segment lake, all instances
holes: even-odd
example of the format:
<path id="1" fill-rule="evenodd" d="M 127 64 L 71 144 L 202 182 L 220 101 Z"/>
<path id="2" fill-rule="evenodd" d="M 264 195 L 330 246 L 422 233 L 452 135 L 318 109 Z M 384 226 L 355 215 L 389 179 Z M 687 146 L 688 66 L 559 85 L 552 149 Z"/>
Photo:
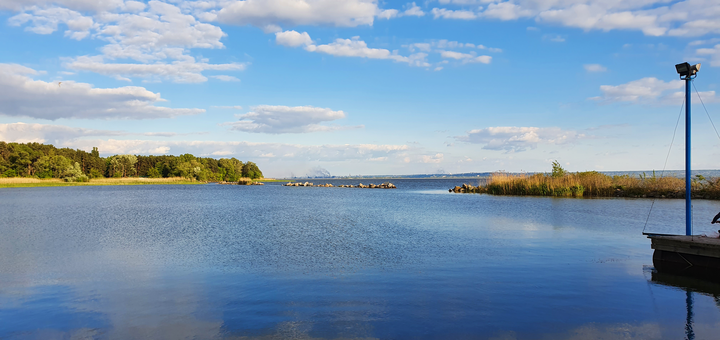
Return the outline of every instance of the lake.
<path id="1" fill-rule="evenodd" d="M 720 331 L 720 290 L 717 285 L 654 274 L 650 241 L 641 234 L 643 230 L 661 233 L 684 233 L 684 200 L 656 200 L 646 229 L 645 224 L 652 200 L 619 198 L 589 199 L 448 194 L 447 190 L 468 180 L 392 180 L 398 190 L 335 188 L 283 187 L 274 182 L 261 186 L 191 185 L 22 188 L 0 189 L 0 339 L 485 339 L 679 339 L 687 337 L 687 325 L 696 339 L 716 339 Z M 695 233 L 717 231 L 709 222 L 720 209 L 720 201 L 694 201 Z M 315 183 L 354 184 L 374 181 L 310 180 Z M 688 290 L 692 305 L 692 323 L 687 324 Z"/>

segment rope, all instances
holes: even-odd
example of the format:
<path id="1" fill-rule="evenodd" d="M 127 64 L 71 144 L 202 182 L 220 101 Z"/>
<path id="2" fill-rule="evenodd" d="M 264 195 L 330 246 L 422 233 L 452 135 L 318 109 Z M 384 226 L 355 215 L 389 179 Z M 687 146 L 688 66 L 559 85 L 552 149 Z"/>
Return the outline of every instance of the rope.
<path id="1" fill-rule="evenodd" d="M 695 86 L 694 82 L 693 80 L 692 84 L 695 91 L 698 96 L 703 107 L 706 112 L 707 115 L 715 132 L 719 139 L 720 139 L 720 135 L 713 122 L 706 107 L 705 106 L 703 101 L 699 93 L 699 92 Z"/>
<path id="2" fill-rule="evenodd" d="M 682 103 L 680 112 L 677 119 L 676 124 L 671 142 L 669 148 L 660 178 L 661 180 L 664 176 L 664 173 L 672 148 L 676 134 L 682 114 L 683 109 L 685 104 L 685 100 L 684 98 Z M 644 233 L 648 224 L 655 202 L 657 198 L 653 198 L 653 200 L 642 232 Z"/>

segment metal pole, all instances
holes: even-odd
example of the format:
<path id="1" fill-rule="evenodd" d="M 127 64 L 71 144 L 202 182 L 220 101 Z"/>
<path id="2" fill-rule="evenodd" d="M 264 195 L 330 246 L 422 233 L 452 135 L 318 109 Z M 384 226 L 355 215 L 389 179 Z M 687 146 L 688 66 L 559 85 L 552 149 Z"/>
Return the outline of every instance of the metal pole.
<path id="1" fill-rule="evenodd" d="M 691 78 L 689 74 L 686 78 L 686 129 L 686 166 L 685 164 L 686 172 L 686 235 L 688 236 L 692 235 L 692 215 L 691 192 Z"/>

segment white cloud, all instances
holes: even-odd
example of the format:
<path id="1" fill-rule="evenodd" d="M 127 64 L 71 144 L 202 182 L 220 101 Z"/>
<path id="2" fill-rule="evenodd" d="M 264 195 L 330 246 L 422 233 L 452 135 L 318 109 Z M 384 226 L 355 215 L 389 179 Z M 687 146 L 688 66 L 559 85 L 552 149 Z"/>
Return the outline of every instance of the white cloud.
<path id="1" fill-rule="evenodd" d="M 599 64 L 586 64 L 582 67 L 588 72 L 603 72 L 607 71 L 607 68 Z"/>
<path id="2" fill-rule="evenodd" d="M 481 63 L 488 64 L 492 61 L 492 57 L 487 55 L 477 56 L 474 53 L 470 54 L 462 53 L 451 51 L 441 51 L 441 57 L 450 59 L 461 60 L 465 63 Z"/>
<path id="3" fill-rule="evenodd" d="M 447 51 L 442 51 L 441 53 L 441 57 L 444 58 L 449 58 L 453 59 L 460 60 L 468 58 L 472 58 L 473 56 L 469 54 L 459 53 L 461 52 Z"/>
<path id="4" fill-rule="evenodd" d="M 472 20 L 481 17 L 506 21 L 524 18 L 533 18 L 537 21 L 578 28 L 585 30 L 638 30 L 649 36 L 697 36 L 720 33 L 720 4 L 715 0 L 686 0 L 682 1 L 654 0 L 609 1 L 603 0 L 574 0 L 562 1 L 540 0 L 492 0 L 484 1 L 462 0 L 441 0 L 440 4 L 467 5 L 482 3 L 489 3 L 485 9 L 479 7 L 477 12 L 466 10 L 451 10 L 444 8 L 434 8 L 432 12 L 435 18 Z"/>
<path id="5" fill-rule="evenodd" d="M 522 5 L 518 5 L 509 1 L 507 2 L 493 3 L 488 5 L 487 9 L 481 14 L 485 17 L 494 18 L 507 21 L 508 20 L 514 20 L 524 16 L 528 16 L 532 15 L 532 11 L 524 9 Z"/>
<path id="6" fill-rule="evenodd" d="M 313 42 L 308 33 L 306 32 L 300 33 L 291 29 L 290 31 L 280 32 L 275 33 L 276 37 L 276 44 L 281 45 L 292 47 L 296 47 L 308 45 L 311 45 Z"/>
<path id="7" fill-rule="evenodd" d="M 201 72 L 207 70 L 242 71 L 246 65 L 241 63 L 211 64 L 207 59 L 197 59 L 187 53 L 194 48 L 220 49 L 225 47 L 220 40 L 226 35 L 219 27 L 199 21 L 192 15 L 183 12 L 182 7 L 203 7 L 198 3 L 180 3 L 176 5 L 158 1 L 149 1 L 147 5 L 139 2 L 120 3 L 112 6 L 97 7 L 97 11 L 88 16 L 67 8 L 53 7 L 46 8 L 37 6 L 27 7 L 20 13 L 9 19 L 9 24 L 15 26 L 25 26 L 26 30 L 41 34 L 49 34 L 59 29 L 58 24 L 67 25 L 65 36 L 77 40 L 90 36 L 101 41 L 105 41 L 106 45 L 100 48 L 102 55 L 65 58 L 66 66 L 75 70 L 90 71 L 129 81 L 129 77 L 152 78 L 151 80 L 169 79 L 176 82 L 203 82 L 208 80 Z M 71 0 L 60 2 L 74 8 L 87 8 L 87 6 L 74 4 Z"/>
<path id="8" fill-rule="evenodd" d="M 299 106 L 295 107 L 281 106 L 260 105 L 251 108 L 252 111 L 246 114 L 239 115 L 240 121 L 225 124 L 231 126 L 233 130 L 256 133 L 280 134 L 285 133 L 304 133 L 324 131 L 330 131 L 358 127 L 336 126 L 321 125 L 320 123 L 332 121 L 345 118 L 346 114 L 342 111 L 334 111 L 330 109 L 310 106 Z"/>
<path id="9" fill-rule="evenodd" d="M 361 25 L 372 25 L 376 13 L 380 13 L 376 0 L 347 0 L 343 1 L 331 0 L 248 0 L 244 1 L 230 1 L 224 2 L 222 8 L 217 13 L 217 20 L 222 23 L 241 25 L 249 24 L 259 27 L 263 27 L 269 24 L 286 25 L 330 25 L 342 27 L 355 27 Z"/>
<path id="10" fill-rule="evenodd" d="M 435 52 L 442 54 L 450 49 L 475 49 L 486 50 L 490 52 L 497 53 L 502 52 L 502 49 L 498 48 L 488 47 L 482 44 L 466 43 L 465 43 L 443 39 L 439 40 L 432 40 L 428 42 L 420 43 L 414 43 L 407 45 L 403 45 L 412 52 L 416 50 L 427 52 L 431 52 L 436 48 Z M 475 55 L 470 50 L 470 54 L 461 52 L 449 51 L 451 52 L 469 55 Z M 458 58 L 450 57 L 452 54 L 446 54 L 447 58 L 461 59 L 463 58 Z"/>
<path id="11" fill-rule="evenodd" d="M 410 66 L 427 67 L 432 66 L 424 60 L 428 55 L 424 53 L 417 53 L 406 56 L 399 55 L 397 51 L 392 51 L 385 49 L 371 48 L 357 36 L 350 39 L 337 39 L 333 42 L 329 44 L 319 45 L 314 45 L 310 36 L 306 32 L 300 33 L 293 31 L 284 31 L 286 32 L 276 33 L 276 43 L 288 46 L 295 47 L 304 45 L 306 51 L 318 53 L 323 53 L 335 56 L 346 57 L 356 57 L 372 59 L 386 59 L 409 64 Z"/>
<path id="12" fill-rule="evenodd" d="M 384 10 L 380 11 L 377 15 L 378 18 L 383 19 L 389 19 L 397 17 L 399 15 L 399 11 L 395 9 L 387 9 L 389 10 Z"/>
<path id="13" fill-rule="evenodd" d="M 466 10 L 450 10 L 442 8 L 433 8 L 431 11 L 435 19 L 441 18 L 446 19 L 453 19 L 470 20 L 478 18 L 478 16 L 475 12 Z"/>
<path id="14" fill-rule="evenodd" d="M 0 124 L 0 140 L 5 141 L 23 143 L 35 142 L 40 143 L 56 143 L 74 139 L 81 137 L 94 136 L 115 136 L 124 135 L 125 133 L 117 131 L 94 130 L 70 127 L 61 125 L 27 124 L 19 122 L 8 124 Z"/>
<path id="15" fill-rule="evenodd" d="M 185 133 L 163 132 L 156 132 L 134 133 L 122 131 L 102 130 L 87 129 L 60 125 L 38 124 L 29 124 L 18 122 L 19 123 L 0 124 L 0 140 L 22 143 L 34 142 L 41 143 L 59 144 L 85 137 L 94 137 L 125 136 L 136 135 L 160 137 L 170 137 L 183 135 L 206 134 L 204 133 Z"/>
<path id="16" fill-rule="evenodd" d="M 48 7 L 51 5 L 56 5 L 77 11 L 94 11 L 92 12 L 106 11 L 131 6 L 137 2 L 133 1 L 127 1 L 125 5 L 122 0 L 105 0 L 101 1 L 93 0 L 0 0 L 0 9 L 6 9 L 16 11 L 18 11 L 31 6 Z M 126 4 L 130 2 L 130 6 Z"/>
<path id="17" fill-rule="evenodd" d="M 54 82 L 47 82 L 39 80 L 34 80 L 29 76 L 39 74 L 35 70 L 15 64 L 0 64 L 0 114 L 8 116 L 22 116 L 53 120 L 61 118 L 108 119 L 126 118 L 135 119 L 168 118 L 183 115 L 190 115 L 202 113 L 203 109 L 178 109 L 156 106 L 156 103 L 164 101 L 159 94 L 149 91 L 142 87 L 131 86 L 116 88 L 95 88 L 90 84 L 70 81 Z"/>
<path id="18" fill-rule="evenodd" d="M 93 57 L 82 56 L 73 59 L 64 64 L 71 69 L 79 71 L 89 71 L 114 77 L 120 79 L 124 77 L 135 77 L 161 79 L 171 79 L 176 82 L 183 83 L 196 83 L 208 81 L 206 77 L 201 73 L 206 70 L 227 71 L 240 71 L 245 69 L 246 65 L 241 63 L 219 64 L 211 64 L 204 62 L 197 62 L 193 59 L 186 61 L 177 61 L 170 63 L 155 63 L 151 64 L 131 63 L 106 63 L 101 56 Z"/>
<path id="19" fill-rule="evenodd" d="M 438 153 L 434 155 L 422 155 L 422 163 L 438 164 L 442 162 L 444 158 L 444 156 L 442 153 Z"/>
<path id="20" fill-rule="evenodd" d="M 214 76 L 209 76 L 212 78 L 217 79 L 222 81 L 231 82 L 237 82 L 241 80 L 237 78 L 232 76 L 226 75 L 216 75 Z"/>
<path id="21" fill-rule="evenodd" d="M 545 144 L 560 145 L 574 142 L 587 136 L 571 130 L 565 130 L 555 127 L 544 128 L 536 127 L 491 127 L 470 131 L 464 136 L 459 136 L 455 138 L 460 141 L 476 144 L 483 144 L 483 149 L 494 150 L 500 150 L 508 152 L 520 152 L 536 148 L 538 144 Z"/>
<path id="22" fill-rule="evenodd" d="M 425 12 L 418 6 L 417 6 L 415 2 L 413 2 L 406 5 L 407 9 L 401 14 L 404 16 L 414 16 L 421 17 L 425 15 Z"/>
<path id="23" fill-rule="evenodd" d="M 720 102 L 720 98 L 716 96 L 716 91 L 703 91 L 698 93 L 693 90 L 695 90 L 693 87 L 692 98 L 692 104 L 698 104 L 701 100 L 703 104 L 716 103 Z M 681 91 L 679 92 L 674 92 L 666 94 L 661 97 L 661 104 L 668 105 L 678 105 L 684 101 L 685 97 L 685 92 Z"/>
<path id="24" fill-rule="evenodd" d="M 615 86 L 607 85 L 603 85 L 599 88 L 603 94 L 602 96 L 588 98 L 602 103 L 623 102 L 627 102 L 639 104 L 662 105 L 681 105 L 685 97 L 684 88 L 684 82 L 681 80 L 677 80 L 666 82 L 653 77 L 648 77 Z M 715 103 L 720 102 L 720 98 L 716 97 L 715 91 L 705 91 L 699 92 L 700 98 L 693 87 L 692 97 L 693 102 Z"/>
<path id="25" fill-rule="evenodd" d="M 599 87 L 603 94 L 602 97 L 594 97 L 590 99 L 601 100 L 605 102 L 644 102 L 657 101 L 666 91 L 679 89 L 683 88 L 684 84 L 682 80 L 677 80 L 666 82 L 653 77 L 648 77 L 615 86 L 609 85 L 603 85 Z"/>
<path id="26" fill-rule="evenodd" d="M 710 66 L 714 66 L 715 67 L 720 66 L 720 44 L 718 44 L 711 48 L 701 48 L 696 50 L 696 54 L 700 56 L 706 56 L 710 58 Z"/>
<path id="27" fill-rule="evenodd" d="M 32 13 L 23 12 L 10 18 L 7 23 L 12 26 L 20 26 L 29 22 L 33 25 L 26 26 L 24 30 L 39 34 L 50 34 L 58 30 L 58 25 L 62 23 L 66 25 L 68 29 L 65 32 L 65 36 L 77 40 L 81 40 L 90 34 L 89 30 L 96 25 L 91 17 L 84 16 L 78 12 L 64 8 L 59 8 L 55 7 L 46 9 L 33 6 L 27 11 Z"/>

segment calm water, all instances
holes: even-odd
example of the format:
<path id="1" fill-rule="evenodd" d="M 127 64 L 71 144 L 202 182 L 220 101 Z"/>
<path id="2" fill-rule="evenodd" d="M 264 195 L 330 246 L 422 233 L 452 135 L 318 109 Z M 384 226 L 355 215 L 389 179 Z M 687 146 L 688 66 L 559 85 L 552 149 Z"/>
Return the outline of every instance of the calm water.
<path id="1" fill-rule="evenodd" d="M 566 199 L 450 194 L 446 191 L 463 180 L 395 180 L 398 190 L 281 187 L 275 184 L 260 186 L 133 186 L 0 189 L 0 339 L 131 339 L 135 338 L 254 339 L 378 338 L 383 339 L 679 339 L 686 337 L 686 289 L 697 284 L 653 274 L 650 241 L 641 236 L 651 199 Z M 717 339 L 720 332 L 720 289 L 712 284 L 691 294 L 693 314 L 692 330 L 696 339 Z M 681 233 L 684 229 L 684 203 L 680 200 L 657 200 L 647 231 Z M 696 232 L 716 231 L 708 222 L 720 209 L 720 201 L 695 201 Z"/>

